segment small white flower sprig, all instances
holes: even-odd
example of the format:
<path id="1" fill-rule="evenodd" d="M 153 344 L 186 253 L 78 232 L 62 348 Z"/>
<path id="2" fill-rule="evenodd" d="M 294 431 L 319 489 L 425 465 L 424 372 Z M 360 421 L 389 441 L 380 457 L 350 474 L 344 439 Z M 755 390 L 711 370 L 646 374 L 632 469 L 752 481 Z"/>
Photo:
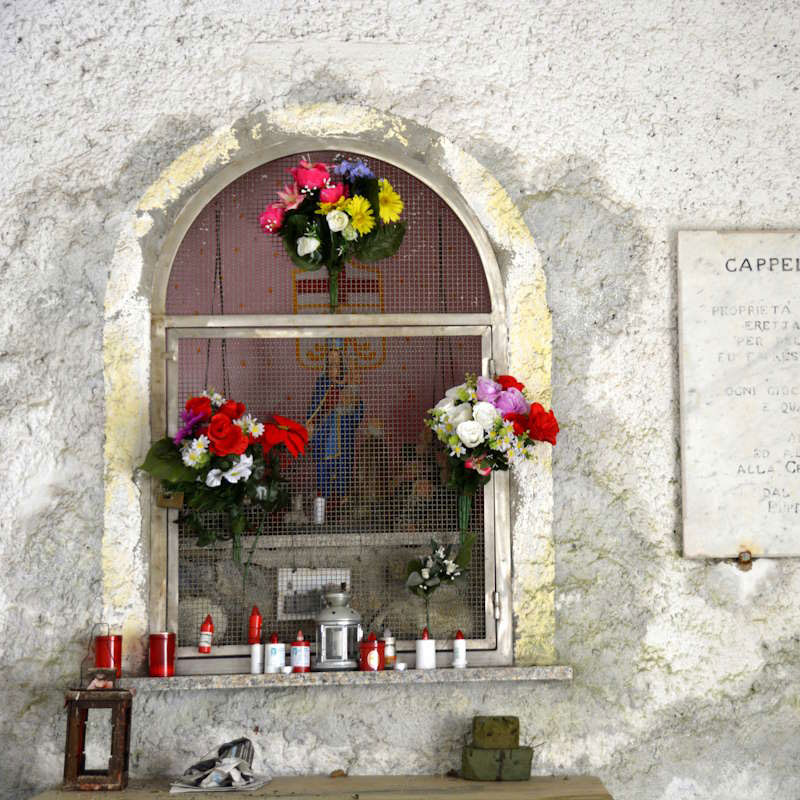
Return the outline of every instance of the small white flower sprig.
<path id="1" fill-rule="evenodd" d="M 431 554 L 409 563 L 406 584 L 407 588 L 425 601 L 426 613 L 426 625 L 430 630 L 430 617 L 429 608 L 432 595 L 439 587 L 451 584 L 463 579 L 468 573 L 473 537 L 468 537 L 468 541 L 463 541 L 458 545 L 442 545 L 431 539 Z"/>

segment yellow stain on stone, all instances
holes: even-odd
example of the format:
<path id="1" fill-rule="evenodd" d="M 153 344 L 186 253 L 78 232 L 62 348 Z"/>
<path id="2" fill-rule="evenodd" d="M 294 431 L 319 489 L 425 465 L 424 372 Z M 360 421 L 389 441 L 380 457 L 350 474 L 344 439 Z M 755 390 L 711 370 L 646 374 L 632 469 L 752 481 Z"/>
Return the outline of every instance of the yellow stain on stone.
<path id="1" fill-rule="evenodd" d="M 551 403 L 552 339 L 552 321 L 546 298 L 546 279 L 536 245 L 519 209 L 499 182 L 477 160 L 443 137 L 439 141 L 447 171 L 495 243 L 510 255 L 507 280 L 509 343 L 509 370 L 525 384 L 533 399 L 549 408 Z M 540 452 L 545 445 L 539 447 L 536 462 L 537 482 L 550 488 L 546 495 L 535 498 L 537 523 L 543 529 L 523 531 L 526 542 L 515 541 L 514 611 L 515 615 L 515 660 L 521 664 L 546 664 L 555 662 L 555 556 L 552 532 L 552 459 L 549 453 Z M 525 552 L 525 562 L 516 559 L 516 551 Z"/>
<path id="2" fill-rule="evenodd" d="M 168 203 L 178 198 L 183 190 L 203 175 L 206 169 L 215 163 L 228 163 L 232 153 L 239 149 L 239 143 L 232 127 L 228 126 L 219 129 L 205 139 L 189 148 L 169 165 L 146 191 L 139 204 L 138 210 L 143 211 L 166 208 Z"/>
<path id="3" fill-rule="evenodd" d="M 402 132 L 405 127 L 401 121 L 370 108 L 332 103 L 319 103 L 305 106 L 294 106 L 275 110 L 268 115 L 268 122 L 288 132 L 303 135 L 329 136 L 358 134 L 388 126 L 392 135 L 402 140 Z"/>
<path id="4" fill-rule="evenodd" d="M 148 212 L 137 216 L 134 222 L 134 231 L 137 237 L 141 238 L 147 234 L 152 227 L 153 223 L 153 218 Z"/>
<path id="5" fill-rule="evenodd" d="M 142 391 L 132 365 L 131 343 L 123 330 L 111 331 L 107 325 L 103 351 L 104 369 L 106 380 L 106 418 L 113 423 L 106 426 L 106 437 L 104 447 L 105 475 L 105 514 L 118 512 L 125 508 L 136 508 L 139 502 L 138 491 L 132 479 L 132 473 L 141 437 L 142 403 Z M 131 580 L 131 563 L 133 547 L 124 547 L 114 529 L 125 521 L 117 519 L 115 525 L 106 524 L 102 540 L 101 555 L 103 574 L 104 608 L 108 610 L 127 606 L 133 600 L 133 586 Z"/>
<path id="6" fill-rule="evenodd" d="M 497 179 L 479 162 L 447 139 L 442 136 L 439 141 L 451 177 L 459 187 L 462 193 L 479 216 L 487 231 L 500 246 L 519 253 L 527 251 L 534 255 L 537 251 L 534 240 L 526 225 L 519 209 Z"/>
<path id="7" fill-rule="evenodd" d="M 259 141 L 262 137 L 262 123 L 258 122 L 251 130 L 251 138 L 255 141 Z"/>
<path id="8" fill-rule="evenodd" d="M 546 302 L 546 285 L 543 273 L 537 272 L 532 277 L 531 282 L 516 286 L 509 314 L 510 345 L 509 352 L 509 366 L 513 374 L 517 375 L 526 386 L 533 400 L 542 403 L 546 408 L 550 408 L 552 395 L 551 379 L 552 359 L 552 324 L 550 312 Z"/>

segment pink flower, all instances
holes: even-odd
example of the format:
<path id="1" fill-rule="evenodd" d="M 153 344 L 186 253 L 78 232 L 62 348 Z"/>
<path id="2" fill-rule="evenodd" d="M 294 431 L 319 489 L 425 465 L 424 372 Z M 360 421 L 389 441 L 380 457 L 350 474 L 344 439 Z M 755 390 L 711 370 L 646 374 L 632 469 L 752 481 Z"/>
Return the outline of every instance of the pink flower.
<path id="1" fill-rule="evenodd" d="M 485 401 L 494 404 L 496 399 L 503 389 L 500 384 L 492 380 L 480 376 L 477 380 L 477 397 L 479 401 Z"/>
<path id="2" fill-rule="evenodd" d="M 346 196 L 346 188 L 344 183 L 336 183 L 329 187 L 323 188 L 320 193 L 320 202 L 327 203 L 336 203 L 341 197 Z"/>
<path id="3" fill-rule="evenodd" d="M 259 223 L 265 233 L 275 233 L 281 228 L 285 215 L 285 210 L 283 206 L 278 203 L 273 203 L 268 206 L 259 218 Z"/>
<path id="4" fill-rule="evenodd" d="M 302 159 L 298 166 L 289 170 L 298 186 L 305 189 L 319 189 L 325 186 L 329 179 L 329 170 L 328 165 L 320 162 L 312 164 Z"/>
<path id="5" fill-rule="evenodd" d="M 479 460 L 467 459 L 465 462 L 465 467 L 469 469 L 473 469 L 477 471 L 481 476 L 486 476 L 490 474 L 491 468 L 483 465 L 483 461 Z"/>
<path id="6" fill-rule="evenodd" d="M 283 190 L 277 192 L 281 205 L 287 210 L 293 210 L 299 207 L 305 198 L 298 187 L 297 183 L 291 183 L 284 186 Z"/>
<path id="7" fill-rule="evenodd" d="M 494 406 L 503 413 L 515 413 L 526 414 L 529 410 L 529 406 L 522 393 L 517 389 L 512 387 L 500 393 L 493 402 Z"/>

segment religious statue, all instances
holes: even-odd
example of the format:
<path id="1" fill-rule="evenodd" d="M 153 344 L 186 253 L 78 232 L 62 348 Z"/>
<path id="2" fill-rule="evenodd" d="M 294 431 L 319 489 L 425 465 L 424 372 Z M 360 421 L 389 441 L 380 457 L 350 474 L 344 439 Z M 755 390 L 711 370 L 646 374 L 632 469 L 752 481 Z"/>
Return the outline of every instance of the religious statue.
<path id="1" fill-rule="evenodd" d="M 324 373 L 317 378 L 309 409 L 306 423 L 311 447 L 311 455 L 315 465 L 317 491 L 329 504 L 346 506 L 351 487 L 354 468 L 356 432 L 364 414 L 364 402 L 358 395 L 358 387 L 349 379 L 343 340 L 334 340 L 327 349 Z"/>

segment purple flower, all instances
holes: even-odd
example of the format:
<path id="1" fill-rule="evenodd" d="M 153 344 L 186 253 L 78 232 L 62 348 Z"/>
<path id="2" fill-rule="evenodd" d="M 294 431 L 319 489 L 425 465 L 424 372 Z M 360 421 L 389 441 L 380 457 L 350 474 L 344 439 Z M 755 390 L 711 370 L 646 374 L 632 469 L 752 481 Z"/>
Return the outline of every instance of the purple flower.
<path id="1" fill-rule="evenodd" d="M 483 377 L 478 377 L 477 382 L 477 400 L 489 402 L 494 405 L 497 398 L 502 391 L 502 386 L 494 381 Z"/>
<path id="2" fill-rule="evenodd" d="M 335 166 L 334 173 L 346 179 L 351 182 L 358 178 L 367 178 L 365 179 L 375 178 L 374 174 L 360 158 L 354 161 L 343 160 Z"/>
<path id="3" fill-rule="evenodd" d="M 173 441 L 176 446 L 180 446 L 183 439 L 189 437 L 192 433 L 196 424 L 206 416 L 203 413 L 195 414 L 187 410 L 181 410 L 180 415 L 182 426 L 174 438 Z"/>
<path id="4" fill-rule="evenodd" d="M 501 392 L 493 402 L 494 406 L 503 413 L 515 413 L 526 414 L 529 410 L 529 406 L 522 393 L 517 388 L 510 388 Z"/>

